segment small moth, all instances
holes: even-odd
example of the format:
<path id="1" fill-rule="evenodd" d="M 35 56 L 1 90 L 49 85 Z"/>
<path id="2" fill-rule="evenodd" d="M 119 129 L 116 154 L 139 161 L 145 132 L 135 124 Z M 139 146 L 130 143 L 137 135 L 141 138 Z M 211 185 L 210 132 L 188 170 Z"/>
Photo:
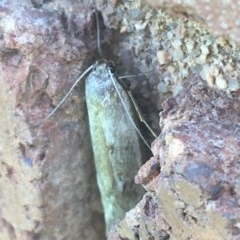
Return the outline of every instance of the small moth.
<path id="1" fill-rule="evenodd" d="M 140 200 L 143 195 L 143 189 L 134 184 L 134 177 L 142 163 L 144 158 L 142 150 L 142 143 L 138 133 L 131 122 L 134 118 L 134 113 L 132 105 L 127 94 L 118 82 L 114 69 L 108 61 L 96 62 L 94 69 L 86 80 L 86 98 L 88 113 L 91 137 L 95 163 L 97 174 L 97 180 L 103 204 L 107 233 L 115 220 L 124 217 L 126 211 L 130 210 Z"/>

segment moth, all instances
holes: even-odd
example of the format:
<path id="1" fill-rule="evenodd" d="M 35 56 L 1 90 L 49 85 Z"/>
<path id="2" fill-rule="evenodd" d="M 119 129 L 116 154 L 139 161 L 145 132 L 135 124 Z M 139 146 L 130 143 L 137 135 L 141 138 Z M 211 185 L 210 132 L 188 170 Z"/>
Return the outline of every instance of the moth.
<path id="1" fill-rule="evenodd" d="M 114 73 L 114 69 L 108 61 L 96 62 L 94 69 L 86 80 L 86 98 L 88 113 L 90 130 L 95 164 L 97 175 L 97 180 L 102 200 L 106 224 L 106 232 L 108 232 L 115 220 L 123 218 L 126 212 L 136 205 L 143 195 L 144 192 L 142 188 L 134 184 L 134 177 L 144 160 L 144 154 L 142 150 L 142 141 L 139 134 L 133 126 L 134 113 L 132 105 L 126 92 L 118 82 Z"/>

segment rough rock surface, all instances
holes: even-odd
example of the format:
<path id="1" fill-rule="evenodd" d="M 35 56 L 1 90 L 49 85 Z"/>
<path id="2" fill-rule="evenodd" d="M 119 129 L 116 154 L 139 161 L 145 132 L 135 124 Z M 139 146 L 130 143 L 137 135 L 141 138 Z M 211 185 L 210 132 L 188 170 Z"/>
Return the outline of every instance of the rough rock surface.
<path id="1" fill-rule="evenodd" d="M 162 103 L 169 96 L 180 96 L 167 101 L 164 106 L 161 125 L 163 133 L 153 146 L 154 158 L 142 168 L 137 180 L 152 192 L 146 195 L 136 208 L 127 214 L 129 222 L 123 221 L 124 227 L 121 234 L 130 230 L 131 237 L 139 235 L 148 240 L 152 235 L 156 239 L 180 239 L 189 234 L 190 230 L 186 227 L 186 232 L 178 233 L 185 225 L 190 227 L 190 221 L 203 224 L 205 219 L 220 219 L 218 212 L 225 213 L 219 225 L 226 239 L 238 239 L 238 231 L 237 210 L 231 215 L 237 194 L 236 176 L 237 166 L 233 169 L 236 158 L 230 155 L 237 156 L 238 130 L 232 131 L 236 125 L 239 100 L 237 94 L 240 88 L 239 80 L 239 47 L 233 42 L 221 37 L 213 37 L 202 25 L 185 18 L 173 17 L 164 11 L 152 8 L 140 1 L 106 1 L 96 0 L 96 6 L 103 16 L 104 22 L 101 27 L 104 54 L 109 58 L 114 60 L 120 75 L 131 74 L 154 70 L 146 75 L 129 80 L 135 97 L 143 108 L 148 121 L 154 129 L 158 130 L 158 111 L 162 109 Z M 92 159 L 84 92 L 83 81 L 55 114 L 42 125 L 37 125 L 60 101 L 80 73 L 96 60 L 96 30 L 93 17 L 93 5 L 87 1 L 78 2 L 74 1 L 9 1 L 1 2 L 0 14 L 0 26 L 1 30 L 0 51 L 1 62 L 0 101 L 1 126 L 0 131 L 1 176 L 0 181 L 0 239 L 71 239 L 104 239 L 104 227 L 100 200 L 95 181 L 95 172 Z M 206 170 L 212 178 L 209 185 L 200 184 L 191 174 L 194 169 L 201 179 L 207 179 L 200 169 Z M 204 200 L 201 206 L 208 206 L 207 210 L 212 212 L 212 218 L 197 211 L 199 198 Z M 190 147 L 187 138 L 193 139 L 196 135 L 198 140 L 206 141 L 206 147 L 200 143 Z M 205 156 L 216 156 L 221 151 L 221 156 L 209 159 L 207 167 L 199 152 L 203 148 Z M 195 105 L 188 106 L 189 98 L 183 108 L 184 92 L 195 101 Z M 188 196 L 183 195 L 188 184 L 197 194 Z M 196 165 L 189 165 L 187 161 L 194 156 L 198 160 Z M 219 134 L 221 140 L 218 147 L 214 145 Z M 181 152 L 186 149 L 192 154 L 186 155 Z M 201 121 L 199 126 L 189 120 Z M 119 236 L 113 229 L 109 238 L 114 235 Z M 166 209 L 171 217 L 166 221 Z M 180 197 L 184 198 L 179 201 L 169 201 Z M 171 152 L 163 152 L 169 145 Z M 182 221 L 174 221 L 175 217 L 181 217 Z M 192 73 L 203 78 L 190 77 Z M 214 181 L 219 174 L 220 183 Z M 209 95 L 204 95 L 201 85 Z M 202 225 L 197 225 L 195 229 L 199 231 Z M 195 214 L 205 217 L 199 220 Z M 150 231 L 146 231 L 146 220 Z M 216 226 L 216 237 L 220 231 Z M 229 227 L 221 228 L 227 222 Z M 165 162 L 167 156 L 172 160 Z M 211 160 L 218 163 L 213 166 Z M 220 162 L 227 157 L 228 161 Z M 134 234 L 130 226 L 134 226 Z M 192 83 L 199 87 L 195 89 Z M 208 149 L 210 143 L 213 148 Z"/>
<path id="2" fill-rule="evenodd" d="M 140 169 L 135 181 L 142 184 L 149 191 L 135 209 L 127 213 L 125 219 L 116 225 L 109 239 L 171 239 L 184 240 L 188 239 L 197 240 L 231 240 L 240 238 L 240 230 L 239 226 L 240 216 L 240 204 L 239 185 L 240 171 L 239 167 L 240 145 L 240 115 L 239 92 L 233 97 L 229 97 L 225 92 L 212 89 L 202 80 L 197 76 L 187 79 L 185 86 L 176 97 L 170 98 L 163 103 L 163 110 L 161 114 L 161 125 L 162 131 L 159 137 L 153 144 L 152 148 L 154 156 Z M 158 172 L 157 163 L 161 170 Z"/>
<path id="3" fill-rule="evenodd" d="M 96 186 L 95 173 L 90 142 L 84 94 L 80 87 L 78 95 L 74 94 L 66 101 L 65 106 L 41 126 L 36 126 L 53 108 L 60 100 L 72 82 L 78 75 L 87 51 L 82 36 L 86 28 L 91 28 L 91 12 L 86 2 L 84 9 L 79 8 L 78 3 L 69 5 L 68 1 L 52 2 L 47 4 L 35 1 L 2 1 L 1 6 L 1 30 L 0 53 L 1 58 L 0 105 L 1 122 L 0 137 L 1 168 L 0 185 L 0 240 L 67 239 L 71 240 L 82 239 L 94 240 L 99 239 L 104 239 L 105 230 L 101 204 L 98 190 Z M 77 107 L 71 107 L 76 103 Z"/>
<path id="4" fill-rule="evenodd" d="M 181 17 L 187 16 L 203 23 L 206 24 L 209 30 L 212 34 L 219 35 L 223 35 L 229 37 L 233 39 L 239 43 L 240 35 L 239 26 L 240 22 L 238 20 L 240 3 L 236 0 L 227 0 L 229 1 L 221 0 L 214 0 L 210 1 L 202 0 L 172 0 L 168 1 L 164 0 L 145 0 L 153 6 L 165 9 L 169 14 Z"/>
<path id="5" fill-rule="evenodd" d="M 163 107 L 160 117 L 162 133 L 152 146 L 154 157 L 140 169 L 136 182 L 143 184 L 146 189 L 150 191 L 137 207 L 125 215 L 125 219 L 119 222 L 111 232 L 108 239 L 195 239 L 202 240 L 239 239 L 239 227 L 238 182 L 239 176 L 238 167 L 240 143 L 239 137 L 239 46 L 235 43 L 226 38 L 212 36 L 202 25 L 185 18 L 172 18 L 163 11 L 156 12 L 148 7 L 141 5 L 141 11 L 136 11 L 137 7 L 127 2 L 124 7 L 138 18 L 137 24 L 130 16 L 124 15 L 124 19 L 125 29 L 130 32 L 133 40 L 132 28 L 140 33 L 134 39 L 144 39 L 134 48 L 139 58 L 137 62 L 141 62 L 149 56 L 145 53 L 150 53 L 154 56 L 154 52 L 160 66 L 159 84 L 155 83 L 158 91 L 158 104 Z M 148 197 L 150 193 L 153 210 L 146 218 L 145 211 L 149 204 Z M 145 63 L 153 67 L 156 63 L 154 57 Z M 142 34 L 147 32 L 152 41 L 148 41 Z M 170 94 L 174 96 L 165 101 L 163 100 Z M 158 174 L 160 168 L 162 173 Z"/>

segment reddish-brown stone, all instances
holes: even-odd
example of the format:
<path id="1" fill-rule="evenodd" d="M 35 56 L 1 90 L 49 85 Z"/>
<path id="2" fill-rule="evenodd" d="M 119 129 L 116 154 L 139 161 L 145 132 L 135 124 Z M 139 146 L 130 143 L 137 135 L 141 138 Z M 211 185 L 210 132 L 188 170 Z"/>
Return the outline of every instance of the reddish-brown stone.
<path id="1" fill-rule="evenodd" d="M 142 184 L 151 193 L 147 193 L 141 203 L 133 210 L 127 213 L 125 219 L 115 225 L 115 231 L 124 239 L 132 234 L 146 240 L 146 234 L 153 239 L 193 239 L 210 240 L 239 239 L 240 233 L 238 223 L 240 218 L 239 197 L 239 181 L 240 175 L 239 166 L 240 144 L 240 130 L 239 126 L 240 118 L 240 108 L 238 94 L 232 97 L 221 91 L 212 89 L 197 76 L 188 79 L 183 88 L 176 97 L 171 97 L 163 103 L 163 110 L 160 115 L 162 132 L 153 144 L 153 150 L 154 156 L 140 169 L 135 181 Z M 148 221 L 140 222 L 146 215 L 146 210 L 153 206 L 153 201 L 155 210 L 148 211 Z M 152 171 L 153 166 L 159 162 L 161 168 L 161 172 Z M 165 232 L 164 236 L 156 234 L 161 232 Z M 128 218 L 136 220 L 131 223 Z M 147 203 L 146 199 L 151 200 Z"/>

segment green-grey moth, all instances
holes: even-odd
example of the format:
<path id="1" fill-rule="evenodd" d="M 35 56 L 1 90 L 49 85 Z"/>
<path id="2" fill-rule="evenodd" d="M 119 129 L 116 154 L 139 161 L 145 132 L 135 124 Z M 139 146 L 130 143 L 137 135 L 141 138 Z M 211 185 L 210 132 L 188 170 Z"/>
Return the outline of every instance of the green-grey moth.
<path id="1" fill-rule="evenodd" d="M 133 126 L 132 122 L 134 118 L 132 105 L 127 94 L 118 82 L 114 73 L 112 73 L 112 66 L 106 61 L 96 63 L 94 69 L 86 80 L 86 98 L 88 113 L 91 137 L 97 175 L 97 180 L 103 204 L 107 233 L 116 219 L 123 218 L 126 212 L 136 205 L 143 195 L 143 189 L 134 184 L 134 177 L 142 163 L 143 159 L 142 148 L 142 142 L 137 131 Z"/>

